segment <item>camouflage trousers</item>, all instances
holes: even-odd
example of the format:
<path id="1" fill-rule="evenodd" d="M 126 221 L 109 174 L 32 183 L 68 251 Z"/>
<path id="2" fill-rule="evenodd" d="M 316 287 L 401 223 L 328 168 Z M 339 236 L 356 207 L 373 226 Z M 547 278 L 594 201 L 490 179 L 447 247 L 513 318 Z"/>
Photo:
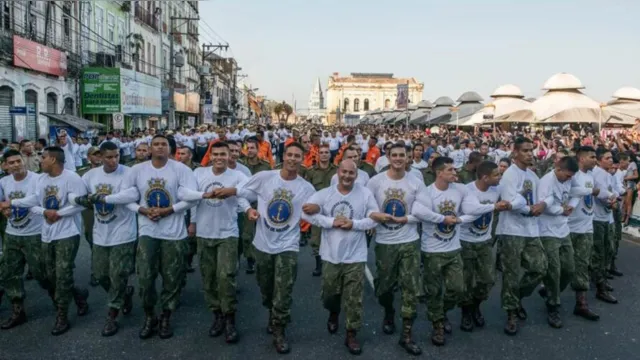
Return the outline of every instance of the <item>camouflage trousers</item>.
<path id="1" fill-rule="evenodd" d="M 74 292 L 74 280 L 73 271 L 75 264 L 75 257 L 78 250 L 80 239 L 79 234 L 71 237 L 63 239 L 55 240 L 49 243 L 42 243 L 42 253 L 44 261 L 44 287 L 54 292 L 54 301 L 57 307 L 63 311 L 67 311 Z"/>
<path id="2" fill-rule="evenodd" d="M 493 248 L 491 239 L 486 241 L 477 243 L 471 242 L 461 241 L 462 250 L 461 255 L 463 263 L 463 274 L 465 289 L 464 294 L 461 299 L 460 306 L 470 306 L 477 302 L 488 300 L 488 295 L 494 284 L 494 263 L 492 250 Z"/>
<path id="3" fill-rule="evenodd" d="M 81 213 L 83 223 L 85 239 L 92 249 L 93 243 L 93 227 L 95 219 L 93 209 L 84 209 Z"/>
<path id="4" fill-rule="evenodd" d="M 541 237 L 541 241 L 545 251 L 548 265 L 547 271 L 543 279 L 543 283 L 548 293 L 546 301 L 547 306 L 555 307 L 560 305 L 560 295 L 570 283 L 574 276 L 575 271 L 574 252 L 571 239 L 568 235 L 566 238 Z"/>
<path id="5" fill-rule="evenodd" d="M 344 306 L 346 314 L 346 330 L 359 330 L 362 326 L 365 263 L 348 263 L 335 264 L 324 261 L 322 272 L 322 285 L 321 296 L 324 308 L 333 313 L 340 313 L 342 300 L 344 300 Z"/>
<path id="6" fill-rule="evenodd" d="M 597 221 L 593 221 L 593 248 L 591 254 L 591 279 L 598 285 L 603 284 L 606 280 L 606 273 L 612 260 L 613 246 L 613 225 L 607 222 Z"/>
<path id="7" fill-rule="evenodd" d="M 321 240 L 321 235 L 322 229 L 316 226 L 312 226 L 311 228 L 310 245 L 312 250 L 312 254 L 313 256 L 317 256 L 319 255 L 319 251 Z"/>
<path id="8" fill-rule="evenodd" d="M 591 256 L 593 245 L 593 233 L 580 234 L 576 233 L 571 233 L 570 235 L 573 249 L 574 251 L 574 264 L 575 268 L 574 275 L 571 284 L 573 291 L 588 291 L 590 286 L 589 270 L 591 262 Z"/>
<path id="9" fill-rule="evenodd" d="M 613 216 L 614 222 L 612 232 L 613 230 L 612 247 L 612 251 L 610 264 L 613 265 L 617 257 L 620 242 L 622 238 L 622 213 L 619 207 L 613 210 Z"/>
<path id="10" fill-rule="evenodd" d="M 156 288 L 156 279 L 159 274 L 162 278 L 162 290 L 160 296 L 160 305 L 162 310 L 175 310 L 178 304 L 186 269 L 184 263 L 186 254 L 188 250 L 188 245 L 186 240 L 165 240 L 142 235 L 138 240 L 137 256 L 136 263 L 139 286 L 139 292 L 142 303 L 144 309 L 154 309 L 158 301 L 158 296 Z"/>
<path id="11" fill-rule="evenodd" d="M 114 309 L 121 309 L 124 304 L 124 299 L 129 278 L 134 264 L 135 242 L 131 242 L 113 246 L 106 246 L 94 245 L 92 253 L 92 271 L 99 283 L 107 293 L 107 307 Z"/>
<path id="12" fill-rule="evenodd" d="M 236 269 L 238 261 L 238 238 L 232 237 L 221 239 L 209 239 L 198 237 L 198 247 L 200 250 L 200 266 L 202 277 L 205 301 L 210 311 L 215 312 L 220 311 L 225 314 L 235 313 L 237 309 L 237 304 L 236 291 L 237 287 L 236 280 Z"/>
<path id="13" fill-rule="evenodd" d="M 407 243 L 389 245 L 377 243 L 375 244 L 376 268 L 376 276 L 374 280 L 375 294 L 378 299 L 380 305 L 384 308 L 387 313 L 393 312 L 394 290 L 395 284 L 399 283 L 402 294 L 402 298 L 401 315 L 403 319 L 415 319 L 418 300 L 418 297 L 422 295 L 422 286 L 420 276 L 420 240 Z"/>
<path id="14" fill-rule="evenodd" d="M 255 248 L 252 243 L 255 236 L 256 228 L 256 221 L 250 221 L 247 219 L 247 215 L 244 213 L 237 216 L 244 218 L 242 228 L 239 228 L 242 245 L 244 255 L 246 259 L 256 259 L 256 252 Z"/>
<path id="15" fill-rule="evenodd" d="M 255 253 L 256 265 L 256 277 L 261 293 L 263 306 L 269 309 L 273 324 L 277 326 L 286 326 L 291 320 L 291 311 L 293 287 L 297 276 L 297 262 L 298 253 L 291 251 L 274 254 L 265 253 L 256 249 Z"/>
<path id="16" fill-rule="evenodd" d="M 24 236 L 18 236 L 9 234 L 5 234 L 2 246 L 3 254 L 0 266 L 0 284 L 4 286 L 8 298 L 12 301 L 25 300 L 25 294 L 23 278 L 25 265 L 28 265 L 31 272 L 36 280 L 42 285 L 45 279 L 41 237 L 40 235 Z"/>
<path id="17" fill-rule="evenodd" d="M 544 249 L 538 237 L 526 237 L 506 235 L 500 235 L 501 253 L 501 261 L 503 274 L 501 295 L 502 301 L 502 308 L 507 311 L 517 310 L 522 298 L 530 296 L 534 290 L 538 285 L 547 271 L 547 261 Z"/>
<path id="18" fill-rule="evenodd" d="M 432 322 L 438 322 L 444 320 L 447 312 L 455 307 L 463 297 L 464 293 L 463 261 L 461 255 L 461 250 L 438 253 L 430 253 L 422 252 L 422 256 L 424 260 L 423 281 L 426 289 L 427 305 L 427 313 L 428 319 Z"/>

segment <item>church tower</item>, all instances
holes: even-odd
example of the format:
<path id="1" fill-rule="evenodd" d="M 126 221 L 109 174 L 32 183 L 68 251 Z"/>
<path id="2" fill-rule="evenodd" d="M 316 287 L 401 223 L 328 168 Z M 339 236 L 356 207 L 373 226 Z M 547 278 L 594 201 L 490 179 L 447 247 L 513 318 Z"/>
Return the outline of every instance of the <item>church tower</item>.
<path id="1" fill-rule="evenodd" d="M 324 95 L 321 86 L 320 80 L 318 77 L 310 96 L 309 101 L 309 118 L 315 121 L 319 122 L 323 120 L 326 116 L 325 112 Z"/>

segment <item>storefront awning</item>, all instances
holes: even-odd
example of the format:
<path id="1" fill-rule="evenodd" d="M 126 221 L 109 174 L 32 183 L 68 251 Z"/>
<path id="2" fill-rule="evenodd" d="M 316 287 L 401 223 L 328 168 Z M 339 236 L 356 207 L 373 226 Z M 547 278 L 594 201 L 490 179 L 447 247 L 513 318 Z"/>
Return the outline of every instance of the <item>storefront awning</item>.
<path id="1" fill-rule="evenodd" d="M 101 129 L 105 128 L 105 125 L 87 120 L 82 118 L 71 115 L 65 114 L 41 113 L 51 119 L 64 123 L 82 132 L 92 129 Z"/>

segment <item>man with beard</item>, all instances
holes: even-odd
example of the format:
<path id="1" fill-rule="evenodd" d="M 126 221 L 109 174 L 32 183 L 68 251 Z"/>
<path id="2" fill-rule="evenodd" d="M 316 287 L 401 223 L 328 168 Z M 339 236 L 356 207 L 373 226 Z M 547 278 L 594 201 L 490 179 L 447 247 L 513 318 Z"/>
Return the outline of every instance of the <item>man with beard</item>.
<path id="1" fill-rule="evenodd" d="M 128 279 L 134 264 L 135 242 L 137 233 L 136 228 L 136 218 L 133 204 L 116 206 L 100 203 L 93 205 L 87 196 L 77 196 L 71 194 L 72 203 L 94 208 L 92 212 L 96 217 L 92 228 L 94 244 L 92 248 L 92 271 L 99 283 L 108 294 L 108 312 L 107 319 L 101 335 L 107 337 L 117 334 L 119 326 L 116 320 L 121 309 L 123 314 L 129 314 L 132 307 L 133 287 L 128 285 Z M 123 181 L 131 169 L 119 164 L 119 150 L 117 145 L 107 141 L 100 146 L 101 158 L 103 163 L 101 167 L 95 168 L 83 175 L 82 179 L 86 187 L 86 191 L 92 195 L 91 199 L 100 198 L 120 191 Z"/>
<path id="2" fill-rule="evenodd" d="M 139 142 L 135 148 L 135 158 L 128 163 L 127 166 L 131 167 L 135 165 L 139 164 L 145 161 L 149 160 L 149 144 L 145 141 L 143 142 Z"/>
<path id="3" fill-rule="evenodd" d="M 332 334 L 337 333 L 342 300 L 344 297 L 344 309 L 346 313 L 346 335 L 345 344 L 351 353 L 358 356 L 362 351 L 362 347 L 355 337 L 362 325 L 363 310 L 362 301 L 364 289 L 364 276 L 367 257 L 365 231 L 376 227 L 375 219 L 391 219 L 389 214 L 380 214 L 373 194 L 365 187 L 355 183 L 358 172 L 356 162 L 346 158 L 340 165 L 338 172 L 339 181 L 337 185 L 331 186 L 315 193 L 302 208 L 307 215 L 314 215 L 310 218 L 315 225 L 321 227 L 323 240 L 320 246 L 320 252 L 323 261 L 322 296 L 323 305 L 330 313 L 327 323 L 328 332 Z"/>
<path id="4" fill-rule="evenodd" d="M 420 245 L 417 230 L 418 219 L 410 214 L 414 202 L 419 193 L 426 191 L 424 184 L 417 178 L 406 173 L 407 159 L 407 152 L 405 146 L 401 144 L 395 144 L 390 147 L 388 154 L 391 166 L 388 170 L 377 175 L 368 182 L 367 186 L 372 192 L 381 211 L 391 216 L 391 221 L 376 226 L 376 244 L 375 248 L 376 262 L 375 292 L 380 304 L 384 308 L 383 330 L 384 334 L 393 334 L 395 330 L 395 310 L 393 306 L 394 293 L 393 289 L 396 283 L 401 284 L 402 296 L 401 316 L 403 321 L 402 332 L 399 343 L 407 352 L 413 355 L 421 354 L 421 349 L 412 339 L 412 328 L 416 313 L 419 293 L 421 292 L 420 273 Z"/>
<path id="5" fill-rule="evenodd" d="M 69 201 L 69 195 L 73 192 L 84 196 L 86 192 L 82 180 L 75 172 L 65 169 L 65 153 L 63 149 L 58 147 L 48 147 L 43 153 L 41 165 L 44 174 L 37 179 L 34 193 L 23 198 L 15 198 L 0 204 L 0 209 L 4 210 L 11 207 L 24 208 L 30 208 L 32 212 L 43 213 L 45 221 L 42 227 L 42 252 L 45 277 L 40 283 L 47 289 L 57 308 L 56 322 L 50 334 L 56 336 L 65 333 L 70 327 L 68 319 L 68 309 L 72 296 L 78 307 L 78 316 L 85 316 L 88 311 L 88 291 L 74 286 L 73 269 L 80 238 L 80 229 L 76 217 L 83 208 L 72 205 Z"/>
<path id="6" fill-rule="evenodd" d="M 530 167 L 533 163 L 533 142 L 527 138 L 522 137 L 515 139 L 513 164 L 505 172 L 500 183 L 500 197 L 511 204 L 511 210 L 503 212 L 499 217 L 496 234 L 500 236 L 500 256 L 503 274 L 502 285 L 502 307 L 507 313 L 507 321 L 504 328 L 505 334 L 514 335 L 518 333 L 518 319 L 523 320 L 527 319 L 527 314 L 521 303 L 522 298 L 530 296 L 542 279 L 547 269 L 547 262 L 542 244 L 539 237 L 538 217 L 545 210 L 546 202 L 540 202 L 536 203 L 539 179 Z"/>
<path id="7" fill-rule="evenodd" d="M 213 337 L 220 336 L 224 330 L 226 343 L 234 343 L 238 341 L 238 335 L 235 324 L 235 315 L 237 310 L 236 287 L 235 277 L 238 257 L 238 238 L 239 230 L 237 226 L 238 208 L 246 211 L 252 208 L 245 198 L 232 197 L 221 199 L 216 191 L 222 188 L 235 188 L 248 179 L 241 172 L 228 169 L 229 153 L 229 148 L 226 142 L 217 142 L 211 146 L 210 160 L 211 166 L 194 170 L 198 187 L 198 191 L 187 191 L 186 199 L 192 201 L 204 200 L 199 202 L 195 224 L 202 224 L 196 227 L 196 232 L 201 259 L 200 264 L 204 287 L 205 300 L 209 309 L 214 315 L 214 321 L 209 331 L 209 335 Z"/>
<path id="8" fill-rule="evenodd" d="M 241 237 L 243 252 L 247 260 L 246 274 L 253 274 L 255 271 L 255 250 L 252 244 L 256 229 L 256 222 L 247 218 L 241 229 Z M 250 171 L 253 176 L 262 171 L 269 171 L 271 168 L 268 162 L 258 158 L 258 144 L 256 138 L 249 138 L 246 143 L 247 154 L 244 160 L 244 164 Z M 252 206 L 255 210 L 257 207 L 257 203 L 253 201 Z"/>
<path id="9" fill-rule="evenodd" d="M 137 270 L 139 281 L 140 295 L 145 313 L 145 322 L 139 333 L 140 339 L 148 339 L 155 333 L 159 323 L 159 335 L 162 340 L 173 336 L 170 320 L 171 315 L 178 305 L 182 286 L 185 276 L 185 262 L 188 249 L 184 212 L 194 205 L 181 199 L 179 189 L 183 188 L 195 190 L 196 185 L 192 170 L 182 163 L 169 159 L 170 147 L 168 139 L 161 135 L 156 135 L 152 140 L 150 161 L 134 166 L 125 179 L 119 193 L 106 196 L 103 201 L 107 204 L 128 204 L 136 201 L 135 210 L 140 214 L 138 228 Z M 162 310 L 160 321 L 156 318 L 155 311 L 158 300 L 155 282 L 159 273 L 162 277 L 162 291 L 159 303 Z"/>
<path id="10" fill-rule="evenodd" d="M 319 191 L 330 186 L 332 177 L 337 172 L 337 167 L 330 162 L 331 154 L 328 144 L 322 144 L 319 148 L 318 157 L 319 155 L 319 162 L 306 173 L 305 179 L 314 186 L 315 190 Z M 315 268 L 312 274 L 314 276 L 320 276 L 322 273 L 322 263 L 319 251 L 321 244 L 321 228 L 317 226 L 312 226 L 311 231 L 311 243 L 312 253 L 315 259 Z"/>
<path id="11" fill-rule="evenodd" d="M 257 269 L 257 278 L 263 299 L 263 304 L 269 311 L 269 324 L 266 331 L 273 334 L 273 342 L 277 352 L 282 354 L 290 352 L 290 347 L 285 335 L 285 327 L 290 322 L 293 286 L 295 282 L 297 271 L 297 254 L 299 250 L 300 234 L 298 224 L 302 217 L 302 204 L 315 193 L 312 185 L 298 175 L 298 169 L 303 159 L 304 147 L 298 143 L 292 143 L 285 149 L 284 164 L 281 170 L 266 171 L 256 174 L 239 189 L 220 189 L 217 194 L 223 198 L 234 195 L 258 201 L 258 210 L 250 209 L 247 218 L 254 221 L 260 219 L 253 243 L 256 249 Z"/>

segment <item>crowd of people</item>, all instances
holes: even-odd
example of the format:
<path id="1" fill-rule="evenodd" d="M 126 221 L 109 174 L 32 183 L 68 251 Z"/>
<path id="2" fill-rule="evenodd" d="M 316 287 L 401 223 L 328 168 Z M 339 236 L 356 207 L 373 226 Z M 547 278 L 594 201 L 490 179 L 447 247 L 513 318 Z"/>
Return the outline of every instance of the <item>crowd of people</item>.
<path id="1" fill-rule="evenodd" d="M 214 316 L 208 335 L 233 343 L 238 342 L 236 276 L 242 257 L 246 274 L 255 274 L 268 315 L 267 329 L 279 354 L 291 351 L 285 330 L 291 319 L 292 290 L 297 278 L 299 248 L 310 243 L 316 266 L 312 275 L 322 278 L 322 305 L 328 312 L 327 331 L 336 334 L 341 312 L 345 317 L 345 344 L 351 354 L 360 354 L 363 348 L 357 336 L 363 321 L 363 297 L 368 247 L 374 246 L 376 268 L 374 290 L 382 309 L 381 326 L 384 334 L 400 333 L 399 345 L 415 356 L 422 352 L 411 333 L 420 301 L 426 303 L 432 344 L 442 347 L 453 330 L 447 314 L 459 306 L 462 316 L 460 329 L 467 332 L 485 325 L 482 307 L 501 272 L 501 302 L 506 314 L 504 333 L 514 336 L 528 316 L 521 301 L 537 290 L 546 305 L 549 326 L 561 329 L 560 294 L 570 285 L 575 295 L 574 314 L 594 322 L 600 318 L 588 305 L 590 284 L 595 284 L 595 299 L 616 305 L 611 279 L 622 275 L 615 263 L 622 232 L 639 236 L 640 202 L 635 202 L 637 177 L 635 133 L 627 130 L 605 136 L 588 129 L 531 130 L 475 129 L 467 132 L 442 128 L 435 131 L 378 126 L 330 127 L 308 124 L 296 128 L 265 126 L 184 129 L 173 131 L 144 130 L 127 135 L 112 131 L 93 139 L 73 138 L 61 130 L 53 144 L 23 140 L 19 143 L 3 142 L 0 205 L 3 214 L 0 295 L 12 303 L 12 313 L 0 326 L 8 330 L 26 322 L 24 280 L 34 278 L 52 299 L 57 313 L 52 335 L 60 335 L 69 330 L 68 310 L 72 299 L 80 316 L 88 314 L 88 290 L 74 282 L 74 265 L 82 234 L 92 248 L 91 284 L 107 291 L 107 317 L 101 335 L 110 337 L 118 332 L 118 315 L 132 312 L 134 284 L 128 280 L 135 273 L 145 321 L 139 333 L 140 339 L 172 337 L 171 315 L 176 309 L 196 256 L 202 274 L 205 304 Z M 163 280 L 159 297 L 155 282 L 159 274 Z M 399 309 L 394 303 L 395 293 L 401 292 Z"/>

